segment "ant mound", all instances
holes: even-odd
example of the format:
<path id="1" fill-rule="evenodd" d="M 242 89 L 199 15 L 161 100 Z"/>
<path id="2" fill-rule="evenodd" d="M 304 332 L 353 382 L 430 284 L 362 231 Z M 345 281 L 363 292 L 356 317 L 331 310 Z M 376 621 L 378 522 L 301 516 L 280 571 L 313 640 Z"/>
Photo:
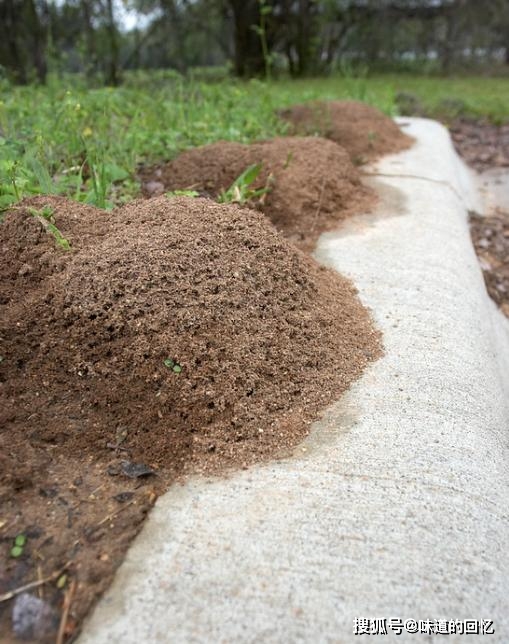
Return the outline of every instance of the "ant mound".
<path id="1" fill-rule="evenodd" d="M 393 120 L 377 109 L 361 102 L 353 101 L 333 101 L 325 102 L 317 101 L 300 105 L 295 105 L 282 111 L 278 114 L 290 124 L 290 133 L 301 135 L 318 135 L 336 142 L 345 148 L 356 166 L 375 159 L 383 155 L 397 152 L 409 148 L 415 140 L 404 133 Z"/>
<path id="2" fill-rule="evenodd" d="M 367 364 L 381 355 L 381 339 L 350 281 L 319 265 L 279 235 L 267 219 L 257 211 L 200 199 L 162 197 L 133 203 L 109 213 L 57 198 L 30 200 L 9 211 L 0 225 L 0 240 L 6 268 L 1 277 L 0 325 L 0 501 L 2 508 L 1 540 L 12 544 L 22 534 L 23 544 L 8 560 L 0 577 L 0 592 L 32 582 L 35 566 L 44 565 L 44 573 L 61 570 L 65 562 L 72 562 L 66 576 L 77 583 L 73 601 L 72 632 L 111 579 L 157 494 L 181 474 L 220 471 L 289 453 L 305 435 L 310 422 L 358 378 Z M 44 606 L 50 618 L 47 628 L 53 642 L 67 588 L 52 584 L 45 589 Z M 21 625 L 15 614 L 20 609 L 15 598 L 11 609 L 0 613 L 0 631 L 17 635 Z M 58 243 L 54 228 L 70 243 L 70 251 Z"/>
<path id="3" fill-rule="evenodd" d="M 308 422 L 326 405 L 337 398 L 379 352 L 379 337 L 349 281 L 320 266 L 284 240 L 261 214 L 233 205 L 218 205 L 207 199 L 161 198 L 129 204 L 99 222 L 109 232 L 101 238 L 88 238 L 82 246 L 77 238 L 70 252 L 51 247 L 55 241 L 46 233 L 46 244 L 60 259 L 59 271 L 40 282 L 29 298 L 22 292 L 4 306 L 1 329 L 5 342 L 2 364 L 8 433 L 25 432 L 27 418 L 36 412 L 39 435 L 65 451 L 104 455 L 122 432 L 122 445 L 133 457 L 174 472 L 252 462 L 294 445 L 304 436 Z M 21 231 L 39 222 L 21 212 L 10 212 L 0 228 L 8 256 L 23 255 L 23 263 L 33 263 L 35 280 L 41 243 L 34 246 L 33 258 L 29 258 L 32 240 L 21 236 Z"/>
<path id="4" fill-rule="evenodd" d="M 261 168 L 253 183 L 247 187 L 248 192 L 246 203 L 262 211 L 285 236 L 305 250 L 310 250 L 321 233 L 337 226 L 342 220 L 350 215 L 367 211 L 373 204 L 375 198 L 373 193 L 361 184 L 359 172 L 352 164 L 347 154 L 342 148 L 331 141 L 314 137 L 285 137 L 247 145 L 233 142 L 220 142 L 185 151 L 161 170 L 160 179 L 167 190 L 193 189 L 216 200 L 251 165 L 260 164 Z M 234 199 L 243 199 L 239 193 L 230 195 Z"/>

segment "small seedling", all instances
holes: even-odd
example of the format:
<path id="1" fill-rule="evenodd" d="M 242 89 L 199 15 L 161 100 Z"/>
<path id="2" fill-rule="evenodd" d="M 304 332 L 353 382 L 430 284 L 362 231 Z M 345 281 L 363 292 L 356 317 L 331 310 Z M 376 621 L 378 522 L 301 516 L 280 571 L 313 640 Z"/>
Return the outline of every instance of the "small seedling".
<path id="1" fill-rule="evenodd" d="M 56 585 L 58 589 L 63 589 L 66 584 L 67 580 L 67 576 L 64 572 L 57 580 Z"/>
<path id="2" fill-rule="evenodd" d="M 250 166 L 238 176 L 229 188 L 225 191 L 221 191 L 217 201 L 220 203 L 238 203 L 243 204 L 250 200 L 260 197 L 267 193 L 270 189 L 268 185 L 262 188 L 252 190 L 251 186 L 259 176 L 263 165 L 259 163 Z"/>
<path id="3" fill-rule="evenodd" d="M 14 544 L 10 551 L 10 555 L 12 558 L 16 558 L 20 557 L 23 553 L 26 543 L 27 539 L 24 534 L 20 534 L 15 537 Z"/>
<path id="4" fill-rule="evenodd" d="M 199 192 L 196 191 L 191 189 L 186 189 L 182 190 L 178 190 L 170 191 L 165 193 L 165 196 L 169 198 L 183 196 L 193 198 L 199 197 Z"/>
<path id="5" fill-rule="evenodd" d="M 38 210 L 34 208 L 28 208 L 28 212 L 41 223 L 46 230 L 51 233 L 60 247 L 67 251 L 72 250 L 69 241 L 65 238 L 57 227 L 54 222 L 54 214 L 53 209 L 49 206 L 44 206 L 42 209 Z"/>
<path id="6" fill-rule="evenodd" d="M 163 363 L 167 368 L 172 370 L 173 372 L 177 374 L 182 372 L 182 368 L 181 365 L 180 365 L 170 358 L 168 358 L 163 361 Z"/>
<path id="7" fill-rule="evenodd" d="M 284 164 L 283 169 L 287 169 L 290 165 L 293 159 L 293 152 L 290 151 L 287 156 Z"/>

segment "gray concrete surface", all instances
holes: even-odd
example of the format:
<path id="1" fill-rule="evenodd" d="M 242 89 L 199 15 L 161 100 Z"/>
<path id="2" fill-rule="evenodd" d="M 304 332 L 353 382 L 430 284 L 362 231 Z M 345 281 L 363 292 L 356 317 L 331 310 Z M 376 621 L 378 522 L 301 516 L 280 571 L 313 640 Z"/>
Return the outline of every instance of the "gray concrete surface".
<path id="1" fill-rule="evenodd" d="M 408 131 L 419 140 L 413 149 L 375 164 L 370 173 L 387 201 L 377 217 L 360 217 L 336 234 L 323 235 L 316 257 L 352 278 L 384 333 L 386 353 L 340 401 L 328 410 L 293 458 L 239 472 L 224 480 L 192 480 L 161 497 L 112 584 L 86 625 L 79 644 L 134 643 L 227 643 L 476 642 L 509 643 L 508 395 L 509 325 L 488 299 L 467 229 L 466 208 L 479 206 L 470 176 L 455 154 L 445 129 L 430 120 L 404 119 Z M 495 635 L 400 635 L 354 636 L 353 618 L 386 618 L 413 619 L 494 619 Z"/>
<path id="2" fill-rule="evenodd" d="M 509 167 L 501 167 L 487 170 L 478 175 L 478 180 L 480 188 L 480 192 L 484 202 L 484 210 L 488 213 L 499 208 L 509 212 Z"/>

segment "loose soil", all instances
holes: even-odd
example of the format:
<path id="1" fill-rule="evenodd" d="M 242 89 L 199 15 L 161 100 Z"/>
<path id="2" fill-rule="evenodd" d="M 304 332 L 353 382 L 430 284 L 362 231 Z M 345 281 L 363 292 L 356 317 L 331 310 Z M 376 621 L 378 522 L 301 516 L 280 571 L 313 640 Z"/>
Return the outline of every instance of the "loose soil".
<path id="1" fill-rule="evenodd" d="M 149 196 L 155 191 L 169 191 L 192 188 L 202 195 L 217 199 L 222 190 L 227 190 L 238 176 L 252 164 L 262 164 L 262 170 L 252 188 L 257 189 L 266 187 L 270 190 L 259 198 L 247 204 L 262 211 L 283 234 L 302 249 L 310 250 L 321 233 L 335 227 L 344 219 L 354 213 L 362 213 L 371 210 L 375 200 L 374 192 L 362 185 L 359 172 L 352 164 L 346 152 L 334 142 L 314 137 L 285 137 L 248 145 L 232 142 L 220 142 L 186 151 L 164 166 L 139 170 L 145 196 Z"/>
<path id="2" fill-rule="evenodd" d="M 479 258 L 488 292 L 504 313 L 509 318 L 509 202 L 505 208 L 497 208 L 492 212 L 487 212 L 485 217 L 472 213 L 470 219 L 471 233 L 475 249 Z M 502 125 L 495 125 L 484 119 L 475 119 L 462 117 L 455 120 L 449 127 L 456 149 L 469 165 L 481 173 L 493 168 L 509 168 L 509 123 Z"/>
<path id="3" fill-rule="evenodd" d="M 413 144 L 414 140 L 403 132 L 393 120 L 375 108 L 357 101 L 333 101 L 325 102 L 317 101 L 300 105 L 295 105 L 280 112 L 280 116 L 290 124 L 290 133 L 301 135 L 316 135 L 324 137 L 333 141 L 345 148 L 355 165 L 360 165 L 366 163 L 386 154 L 395 153 L 408 148 Z"/>
<path id="4" fill-rule="evenodd" d="M 67 639 L 77 634 L 80 621 L 108 584 L 157 494 L 186 474 L 215 473 L 292 453 L 320 411 L 337 398 L 381 352 L 380 337 L 349 281 L 321 266 L 280 236 L 262 213 L 232 205 L 219 205 L 208 199 L 160 198 L 138 201 L 109 213 L 59 198 L 36 198 L 26 202 L 7 214 L 0 230 L 4 270 L 0 281 L 1 335 L 0 538 L 4 562 L 0 575 L 0 594 L 56 573 L 52 581 L 0 604 L 0 631 L 12 642 L 17 634 L 27 641 L 52 641 L 63 614 Z M 38 209 L 47 204 L 53 209 L 55 224 L 72 245 L 71 252 L 61 249 L 28 207 Z M 17 534 L 28 538 L 20 557 L 8 556 Z M 71 603 L 67 619 L 63 610 L 64 599 Z"/>
<path id="5" fill-rule="evenodd" d="M 509 123 L 502 125 L 495 125 L 484 119 L 458 118 L 451 123 L 450 128 L 452 138 L 456 148 L 460 154 L 470 166 L 480 172 L 495 167 L 509 167 Z"/>
<path id="6" fill-rule="evenodd" d="M 498 305 L 504 314 L 509 318 L 509 213 L 498 209 L 494 214 L 487 216 L 481 216 L 472 212 L 470 218 L 471 234 L 477 254 L 479 258 L 488 292 L 492 298 Z"/>

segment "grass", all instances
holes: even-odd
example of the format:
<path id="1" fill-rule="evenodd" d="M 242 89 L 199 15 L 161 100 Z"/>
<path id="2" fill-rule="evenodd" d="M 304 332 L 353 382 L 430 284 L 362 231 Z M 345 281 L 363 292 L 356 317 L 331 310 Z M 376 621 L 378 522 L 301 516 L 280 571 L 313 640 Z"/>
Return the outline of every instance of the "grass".
<path id="1" fill-rule="evenodd" d="M 247 142 L 284 133 L 285 127 L 275 114 L 276 109 L 307 100 L 349 98 L 366 101 L 391 115 L 397 114 L 396 95 L 400 92 L 411 93 L 427 113 L 448 119 L 460 112 L 474 116 L 484 116 L 498 123 L 509 120 L 509 79 L 479 77 L 450 79 L 404 75 L 353 76 L 348 74 L 324 79 L 279 80 L 266 84 L 256 80 L 245 83 L 229 80 L 209 82 L 184 80 L 172 73 L 161 72 L 148 74 L 133 74 L 121 88 L 88 89 L 81 78 L 51 79 L 46 87 L 13 87 L 0 83 L 0 210 L 26 196 L 41 193 L 65 194 L 77 200 L 107 208 L 134 198 L 139 189 L 134 177 L 136 165 L 173 158 L 180 150 L 222 139 Z"/>

